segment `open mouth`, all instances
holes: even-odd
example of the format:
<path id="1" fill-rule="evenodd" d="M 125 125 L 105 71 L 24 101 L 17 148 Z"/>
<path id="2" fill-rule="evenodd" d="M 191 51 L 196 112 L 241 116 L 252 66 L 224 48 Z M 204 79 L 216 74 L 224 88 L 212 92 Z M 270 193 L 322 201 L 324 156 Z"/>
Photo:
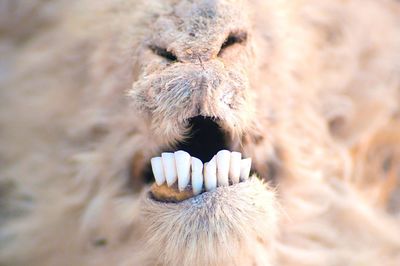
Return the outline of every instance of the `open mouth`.
<path id="1" fill-rule="evenodd" d="M 186 139 L 176 144 L 172 150 L 164 152 L 158 157 L 153 157 L 150 165 L 146 172 L 147 179 L 155 182 L 152 187 L 152 193 L 154 198 L 162 201 L 173 202 L 181 201 L 188 198 L 195 196 L 203 192 L 212 191 L 219 187 L 232 185 L 247 180 L 250 174 L 251 162 L 251 158 L 243 159 L 241 153 L 234 151 L 230 152 L 228 146 L 229 138 L 228 133 L 223 131 L 218 124 L 218 120 L 209 117 L 197 116 L 190 119 L 189 123 L 190 131 Z"/>
<path id="2" fill-rule="evenodd" d="M 188 152 L 192 156 L 197 158 L 204 162 L 210 161 L 216 153 L 221 150 L 228 149 L 227 143 L 228 141 L 228 137 L 226 133 L 222 131 L 221 127 L 217 123 L 217 121 L 209 117 L 197 116 L 190 119 L 189 124 L 191 129 L 187 139 L 179 143 L 175 146 L 175 150 L 182 150 Z"/>

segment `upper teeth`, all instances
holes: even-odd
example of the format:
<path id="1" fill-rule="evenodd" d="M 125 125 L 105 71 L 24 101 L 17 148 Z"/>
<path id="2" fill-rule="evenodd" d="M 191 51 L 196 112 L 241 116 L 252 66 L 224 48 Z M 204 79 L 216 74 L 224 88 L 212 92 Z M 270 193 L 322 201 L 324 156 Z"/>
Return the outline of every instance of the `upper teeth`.
<path id="1" fill-rule="evenodd" d="M 203 165 L 200 159 L 190 156 L 190 154 L 184 151 L 178 151 L 174 153 L 162 153 L 160 157 L 155 157 L 151 159 L 151 163 L 152 169 L 157 185 L 162 185 L 165 181 L 169 187 L 178 181 L 178 190 L 183 192 L 190 182 L 191 175 L 191 184 L 194 196 L 198 194 L 203 190 L 203 182 L 206 191 L 212 191 L 218 186 L 229 186 L 229 178 L 232 184 L 247 180 L 249 177 L 251 165 L 251 158 L 241 159 L 241 153 L 237 152 L 230 152 L 227 150 L 221 150 L 208 162 Z"/>

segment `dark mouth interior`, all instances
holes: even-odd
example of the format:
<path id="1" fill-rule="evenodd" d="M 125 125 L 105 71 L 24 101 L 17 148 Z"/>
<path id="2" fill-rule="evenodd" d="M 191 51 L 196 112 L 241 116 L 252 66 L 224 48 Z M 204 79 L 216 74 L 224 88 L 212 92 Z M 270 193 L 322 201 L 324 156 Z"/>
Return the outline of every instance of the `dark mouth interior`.
<path id="1" fill-rule="evenodd" d="M 191 156 L 199 158 L 203 162 L 208 162 L 219 151 L 223 149 L 228 149 L 226 142 L 225 134 L 224 133 L 216 122 L 212 118 L 200 116 L 191 118 L 189 122 L 191 129 L 190 133 L 187 139 L 181 142 L 176 145 L 175 150 L 183 150 L 191 154 Z"/>
<path id="2" fill-rule="evenodd" d="M 189 126 L 191 129 L 188 135 L 188 137 L 181 142 L 177 143 L 173 149 L 165 150 L 165 152 L 173 152 L 179 150 L 183 150 L 187 152 L 192 156 L 200 159 L 204 163 L 210 161 L 215 154 L 219 151 L 225 149 L 229 149 L 227 145 L 226 135 L 221 128 L 216 122 L 213 118 L 201 116 L 197 116 L 190 119 Z M 154 178 L 152 174 L 150 164 L 144 173 L 147 183 L 152 183 Z"/>

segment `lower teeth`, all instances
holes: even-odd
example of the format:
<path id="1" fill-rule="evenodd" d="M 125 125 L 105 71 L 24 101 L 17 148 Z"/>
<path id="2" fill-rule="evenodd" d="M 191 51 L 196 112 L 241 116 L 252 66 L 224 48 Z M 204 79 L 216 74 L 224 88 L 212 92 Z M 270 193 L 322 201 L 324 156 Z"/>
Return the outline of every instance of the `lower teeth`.
<path id="1" fill-rule="evenodd" d="M 227 150 L 221 150 L 208 162 L 203 165 L 200 159 L 190 156 L 190 154 L 184 151 L 178 151 L 174 153 L 162 153 L 161 157 L 155 157 L 151 159 L 151 165 L 155 181 L 155 185 L 153 185 L 153 195 L 160 199 L 170 201 L 179 201 L 199 194 L 203 191 L 211 191 L 220 186 L 225 186 L 247 180 L 249 177 L 251 165 L 251 158 L 241 159 L 241 154 L 238 152 L 231 152 Z"/>

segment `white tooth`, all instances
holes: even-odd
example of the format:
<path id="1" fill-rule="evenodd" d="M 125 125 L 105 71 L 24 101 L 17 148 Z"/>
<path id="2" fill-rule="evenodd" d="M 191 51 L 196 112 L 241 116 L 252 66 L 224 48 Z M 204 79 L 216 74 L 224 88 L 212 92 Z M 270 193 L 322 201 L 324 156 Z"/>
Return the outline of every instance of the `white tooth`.
<path id="1" fill-rule="evenodd" d="M 230 164 L 229 175 L 231 179 L 233 184 L 237 183 L 239 182 L 241 167 L 241 153 L 237 152 L 231 152 L 230 160 Z"/>
<path id="2" fill-rule="evenodd" d="M 203 164 L 200 159 L 193 157 L 191 157 L 192 175 L 192 185 L 193 193 L 194 195 L 198 195 L 201 192 L 203 184 Z"/>
<path id="3" fill-rule="evenodd" d="M 242 160 L 241 161 L 240 178 L 240 180 L 244 181 L 248 179 L 249 177 L 251 166 L 251 158 L 247 158 Z"/>
<path id="4" fill-rule="evenodd" d="M 165 178 L 168 186 L 170 186 L 175 183 L 175 182 L 177 178 L 176 168 L 174 154 L 172 153 L 162 153 L 161 156 L 164 169 Z"/>
<path id="5" fill-rule="evenodd" d="M 216 158 L 215 156 L 207 163 L 205 163 L 204 168 L 204 179 L 205 187 L 207 191 L 211 191 L 215 189 L 217 186 L 216 167 Z"/>
<path id="6" fill-rule="evenodd" d="M 165 178 L 163 170 L 163 166 L 161 157 L 155 157 L 151 159 L 151 165 L 156 184 L 160 186 L 161 185 L 165 182 Z"/>
<path id="7" fill-rule="evenodd" d="M 222 150 L 218 152 L 216 156 L 217 160 L 217 172 L 218 186 L 228 186 L 229 184 L 229 178 L 228 180 L 229 175 L 230 157 L 230 152 L 227 150 Z"/>
<path id="8" fill-rule="evenodd" d="M 179 191 L 183 191 L 189 183 L 190 179 L 190 161 L 191 157 L 190 154 L 184 151 L 177 151 L 174 153 L 178 179 L 178 187 Z"/>

